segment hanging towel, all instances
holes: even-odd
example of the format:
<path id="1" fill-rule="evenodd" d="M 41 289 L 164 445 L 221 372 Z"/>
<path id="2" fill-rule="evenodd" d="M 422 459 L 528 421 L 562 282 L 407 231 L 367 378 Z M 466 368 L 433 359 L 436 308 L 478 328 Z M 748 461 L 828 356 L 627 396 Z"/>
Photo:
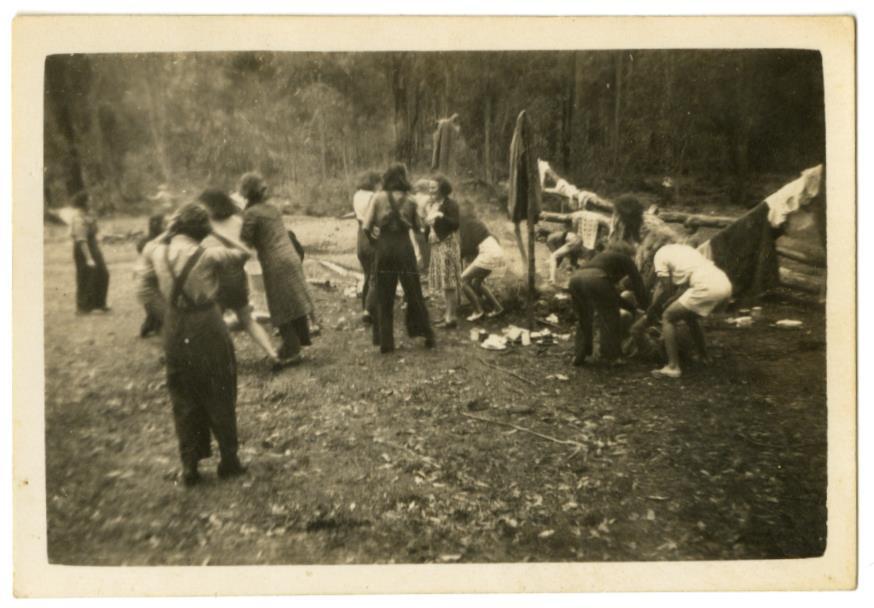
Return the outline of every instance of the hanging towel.
<path id="1" fill-rule="evenodd" d="M 823 164 L 804 170 L 799 178 L 785 185 L 765 199 L 769 208 L 768 215 L 768 221 L 772 227 L 777 228 L 783 225 L 789 215 L 804 207 L 819 194 L 823 171 Z"/>
<path id="2" fill-rule="evenodd" d="M 518 116 L 510 147 L 510 159 L 508 213 L 511 220 L 517 224 L 527 219 L 528 211 L 528 204 L 532 205 L 534 222 L 539 218 L 541 207 L 541 189 L 538 170 L 537 159 L 532 150 L 532 141 L 533 135 L 530 122 L 524 109 Z"/>
<path id="3" fill-rule="evenodd" d="M 701 253 L 713 261 L 729 278 L 734 288 L 734 296 L 742 295 L 755 296 L 777 285 L 779 281 L 779 267 L 775 242 L 775 232 L 769 221 L 771 207 L 764 201 L 723 229 L 698 248 Z"/>
<path id="4" fill-rule="evenodd" d="M 451 117 L 438 120 L 438 125 L 433 135 L 433 148 L 431 170 L 448 174 L 452 174 L 453 147 L 457 138 L 458 132 L 458 126 L 455 122 L 456 114 Z"/>

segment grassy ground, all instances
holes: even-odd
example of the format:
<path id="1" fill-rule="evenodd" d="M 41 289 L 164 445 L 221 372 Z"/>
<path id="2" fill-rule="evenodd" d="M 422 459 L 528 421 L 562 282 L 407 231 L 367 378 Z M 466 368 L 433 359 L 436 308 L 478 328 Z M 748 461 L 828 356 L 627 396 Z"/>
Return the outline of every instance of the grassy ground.
<path id="1" fill-rule="evenodd" d="M 820 555 L 825 545 L 826 435 L 824 320 L 821 311 L 765 304 L 767 319 L 802 318 L 803 330 L 780 330 L 765 322 L 740 330 L 715 317 L 707 327 L 717 364 L 710 369 L 694 368 L 679 382 L 656 381 L 649 376 L 650 364 L 633 363 L 621 370 L 571 367 L 569 342 L 497 353 L 484 351 L 467 340 L 468 328 L 438 334 L 438 348 L 430 352 L 403 336 L 396 354 L 379 356 L 358 320 L 358 301 L 343 295 L 343 280 L 312 261 L 316 256 L 353 265 L 354 223 L 296 217 L 291 223 L 308 250 L 307 271 L 312 278 L 331 278 L 337 289 L 313 288 L 325 327 L 304 366 L 273 375 L 247 336 L 235 334 L 239 365 L 238 417 L 242 457 L 251 467 L 243 478 L 219 483 L 210 460 L 202 486 L 187 491 L 173 481 L 179 462 L 157 339 L 136 338 L 141 312 L 133 297 L 133 244 L 106 245 L 111 274 L 111 315 L 74 316 L 71 248 L 61 229 L 48 228 L 45 249 L 46 442 L 49 556 L 52 562 L 70 564 L 302 564 L 783 558 Z M 145 223 L 142 219 L 106 222 L 103 232 L 122 232 Z M 506 224 L 494 224 L 509 254 L 514 255 Z M 564 331 L 571 331 L 569 314 L 559 309 Z M 519 318 L 488 323 L 491 331 Z M 499 281 L 514 281 L 514 269 Z M 524 381 L 494 367 L 515 371 Z"/>

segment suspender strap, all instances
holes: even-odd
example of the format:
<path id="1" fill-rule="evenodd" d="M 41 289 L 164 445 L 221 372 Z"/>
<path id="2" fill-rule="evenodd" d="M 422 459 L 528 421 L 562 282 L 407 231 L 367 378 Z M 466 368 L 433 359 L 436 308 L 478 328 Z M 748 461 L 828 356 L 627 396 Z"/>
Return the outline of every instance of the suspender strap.
<path id="1" fill-rule="evenodd" d="M 199 245 L 194 253 L 190 256 L 182 270 L 181 274 L 176 277 L 169 259 L 169 242 L 165 249 L 165 259 L 170 274 L 173 280 L 173 283 L 169 303 L 175 308 L 181 308 L 179 305 L 179 297 L 183 298 L 187 303 L 189 308 L 198 308 L 193 299 L 184 291 L 184 287 L 193 268 L 204 253 L 204 249 Z"/>

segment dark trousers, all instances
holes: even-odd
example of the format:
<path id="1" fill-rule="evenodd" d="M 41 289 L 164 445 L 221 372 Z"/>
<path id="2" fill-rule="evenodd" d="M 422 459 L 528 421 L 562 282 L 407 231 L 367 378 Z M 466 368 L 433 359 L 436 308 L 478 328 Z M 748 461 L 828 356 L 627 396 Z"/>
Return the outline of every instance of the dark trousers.
<path id="1" fill-rule="evenodd" d="M 375 251 L 374 246 L 367 234 L 359 227 L 357 247 L 357 256 L 363 271 L 364 277 L 364 282 L 362 292 L 362 306 L 363 310 L 369 310 L 368 299 L 368 295 L 371 289 L 373 269 L 375 258 Z"/>
<path id="2" fill-rule="evenodd" d="M 278 355 L 282 358 L 288 358 L 293 357 L 299 354 L 302 346 L 308 346 L 312 344 L 309 329 L 308 317 L 303 316 L 281 325 L 278 327 L 282 340 L 282 344 L 278 351 Z"/>
<path id="3" fill-rule="evenodd" d="M 106 308 L 106 303 L 109 281 L 109 273 L 101 251 L 95 239 L 91 238 L 87 243 L 92 257 L 95 263 L 95 267 L 89 267 L 79 245 L 74 242 L 74 258 L 76 270 L 76 302 L 78 311 L 85 312 Z"/>
<path id="4" fill-rule="evenodd" d="M 395 349 L 393 330 L 393 316 L 396 290 L 399 281 L 407 304 L 406 313 L 406 326 L 409 337 L 424 337 L 429 340 L 433 340 L 433 332 L 423 294 L 414 252 L 407 233 L 392 233 L 384 232 L 378 241 L 372 289 L 376 291 L 375 311 L 371 311 L 373 319 L 373 343 L 379 345 L 382 352 L 389 352 Z"/>
<path id="5" fill-rule="evenodd" d="M 196 469 L 198 461 L 211 455 L 210 433 L 216 437 L 223 464 L 231 466 L 237 463 L 238 440 L 235 409 L 237 390 L 236 364 L 233 346 L 217 305 L 204 310 L 184 311 L 169 307 L 165 318 L 164 339 L 167 373 L 167 386 L 170 394 L 174 419 L 183 467 L 187 470 Z"/>
<path id="6" fill-rule="evenodd" d="M 600 269 L 584 269 L 574 273 L 568 286 L 572 296 L 577 322 L 575 341 L 575 360 L 579 362 L 593 353 L 593 318 L 596 310 L 601 321 L 600 353 L 604 359 L 613 360 L 621 354 L 620 343 L 620 299 L 615 287 Z"/>

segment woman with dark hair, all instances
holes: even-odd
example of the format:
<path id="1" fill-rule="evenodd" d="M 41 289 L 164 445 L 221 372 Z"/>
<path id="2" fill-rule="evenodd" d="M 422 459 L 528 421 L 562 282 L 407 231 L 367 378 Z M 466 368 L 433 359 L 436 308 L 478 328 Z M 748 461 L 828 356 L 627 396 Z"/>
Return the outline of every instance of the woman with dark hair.
<path id="1" fill-rule="evenodd" d="M 268 306 L 272 322 L 278 329 L 282 338 L 282 344 L 278 351 L 279 357 L 288 365 L 302 362 L 301 347 L 311 345 L 309 316 L 315 312 L 300 257 L 293 245 L 278 208 L 268 203 L 268 188 L 262 176 L 254 171 L 243 175 L 240 180 L 238 191 L 247 200 L 240 236 L 242 242 L 255 249 L 262 268 Z"/>
<path id="2" fill-rule="evenodd" d="M 622 194 L 613 203 L 614 209 L 611 224 L 611 231 L 610 242 L 623 241 L 636 245 L 641 241 L 641 229 L 643 222 L 643 206 L 635 196 L 628 194 Z"/>
<path id="3" fill-rule="evenodd" d="M 173 406 L 173 412 L 183 470 L 182 479 L 187 487 L 199 482 L 198 462 L 211 454 L 210 431 L 217 440 L 221 457 L 217 472 L 220 479 L 237 475 L 245 471 L 238 458 L 238 444 L 235 408 L 237 386 L 236 363 L 233 345 L 216 300 L 222 271 L 229 267 L 240 267 L 249 255 L 245 251 L 220 247 L 203 248 L 202 241 L 211 231 L 208 212 L 198 204 L 191 203 L 180 209 L 165 237 L 149 250 L 140 279 L 141 283 L 156 280 L 167 304 L 164 326 L 164 345 L 168 388 Z"/>
<path id="4" fill-rule="evenodd" d="M 97 239 L 98 225 L 95 217 L 89 213 L 89 196 L 84 190 L 73 197 L 72 204 L 75 210 L 71 220 L 70 231 L 73 242 L 73 254 L 76 271 L 76 302 L 78 314 L 86 314 L 96 310 L 106 312 L 110 310 L 106 303 L 109 281 L 109 273 Z"/>
<path id="5" fill-rule="evenodd" d="M 242 267 L 231 266 L 224 268 L 220 276 L 219 289 L 216 300 L 223 311 L 232 310 L 236 316 L 240 326 L 250 335 L 255 342 L 268 356 L 276 371 L 286 364 L 287 360 L 280 359 L 266 331 L 252 316 L 252 308 L 249 304 L 249 294 L 246 274 Z M 252 255 L 242 243 L 240 237 L 243 222 L 237 206 L 225 192 L 217 189 L 207 189 L 197 198 L 205 207 L 209 213 L 212 232 L 203 242 L 204 247 L 227 247 L 246 251 L 248 255 Z"/>
<path id="6" fill-rule="evenodd" d="M 363 227 L 371 201 L 375 193 L 379 189 L 381 178 L 378 173 L 371 171 L 361 176 L 356 191 L 353 196 L 353 208 L 359 227 L 357 238 L 357 256 L 362 268 L 364 276 L 362 294 L 363 321 L 370 322 L 370 317 L 368 296 L 371 292 L 371 278 L 375 251 L 374 244 L 368 235 L 364 232 Z"/>
<path id="7" fill-rule="evenodd" d="M 406 314 L 406 326 L 409 337 L 424 337 L 426 347 L 431 348 L 435 343 L 428 312 L 422 292 L 418 268 L 420 255 L 414 232 L 420 228 L 415 204 L 408 195 L 411 188 L 408 180 L 406 167 L 399 162 L 390 166 L 384 174 L 382 180 L 383 189 L 374 195 L 362 229 L 375 239 L 374 282 L 372 288 L 376 293 L 375 310 L 371 311 L 373 319 L 373 343 L 380 346 L 381 353 L 388 353 L 395 349 L 393 330 L 393 313 L 396 288 L 400 281 L 407 303 Z"/>
<path id="8" fill-rule="evenodd" d="M 445 301 L 445 314 L 442 325 L 448 329 L 456 328 L 461 272 L 461 259 L 458 232 L 460 221 L 459 207 L 456 201 L 449 196 L 452 192 L 452 187 L 448 179 L 441 175 L 437 175 L 432 180 L 432 197 L 426 209 L 426 219 L 429 231 L 429 241 L 431 248 L 431 258 L 429 272 L 429 288 L 434 292 L 443 290 Z"/>

